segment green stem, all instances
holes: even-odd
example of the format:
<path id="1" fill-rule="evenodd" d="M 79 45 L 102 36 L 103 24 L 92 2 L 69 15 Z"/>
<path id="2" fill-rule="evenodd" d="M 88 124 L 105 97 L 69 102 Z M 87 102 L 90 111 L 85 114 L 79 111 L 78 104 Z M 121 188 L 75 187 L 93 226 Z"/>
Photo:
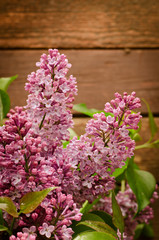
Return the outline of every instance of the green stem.
<path id="1" fill-rule="evenodd" d="M 125 180 L 122 180 L 121 183 L 121 192 L 125 192 Z"/>
<path id="2" fill-rule="evenodd" d="M 26 154 L 24 154 L 25 162 L 25 169 L 28 174 L 29 171 L 28 160 L 26 156 Z"/>
<path id="3" fill-rule="evenodd" d="M 13 227 L 14 227 L 14 223 L 15 223 L 15 217 L 14 216 L 11 224 L 10 231 L 8 232 L 9 234 L 11 233 L 12 235 Z M 10 233 L 9 233 L 10 232 Z"/>
<path id="4" fill-rule="evenodd" d="M 121 233 L 121 240 L 123 240 L 123 233 Z"/>
<path id="5" fill-rule="evenodd" d="M 46 113 L 45 113 L 39 126 L 39 129 L 41 129 L 43 125 L 44 120 L 45 120 Z"/>
<path id="6" fill-rule="evenodd" d="M 135 151 L 136 150 L 144 148 L 152 148 L 153 147 L 152 143 L 144 143 L 146 144 L 139 145 L 135 147 Z"/>
<path id="7" fill-rule="evenodd" d="M 2 211 L 0 208 L 0 225 L 3 225 L 4 223 Z"/>

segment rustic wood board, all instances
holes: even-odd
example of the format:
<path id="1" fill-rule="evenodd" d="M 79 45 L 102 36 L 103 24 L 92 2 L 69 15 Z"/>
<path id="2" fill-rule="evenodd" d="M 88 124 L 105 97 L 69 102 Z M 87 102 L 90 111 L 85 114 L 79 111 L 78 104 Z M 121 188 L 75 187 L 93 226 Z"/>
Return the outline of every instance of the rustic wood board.
<path id="1" fill-rule="evenodd" d="M 40 0 L 36 1 L 32 0 L 23 1 L 15 0 L 1 0 L 0 5 L 0 48 L 47 48 L 51 47 L 58 48 L 123 48 L 127 47 L 132 48 L 154 48 L 159 47 L 159 1 L 153 0 L 149 1 L 145 0 L 135 1 L 137 0 L 91 0 L 73 0 L 57 0 Z"/>
<path id="2" fill-rule="evenodd" d="M 89 108 L 103 109 L 105 102 L 109 101 L 113 98 L 116 91 L 122 93 L 126 91 L 129 93 L 136 91 L 138 97 L 146 99 L 150 105 L 152 110 L 155 114 L 159 114 L 159 50 L 133 50 L 128 53 L 123 50 L 60 50 L 61 53 L 65 53 L 72 64 L 72 67 L 69 73 L 74 75 L 77 79 L 78 85 L 78 95 L 75 100 L 75 103 L 80 103 L 82 102 L 87 104 Z M 48 52 L 45 50 L 0 50 L 0 77 L 6 77 L 18 74 L 19 76 L 12 84 L 9 88 L 9 93 L 11 98 L 12 106 L 13 107 L 17 105 L 25 105 L 27 96 L 27 92 L 25 92 L 24 87 L 28 74 L 37 69 L 35 63 L 39 61 L 40 55 L 44 52 Z M 148 112 L 143 103 L 142 112 L 144 113 Z"/>
<path id="3" fill-rule="evenodd" d="M 136 162 L 142 170 L 146 170 L 152 173 L 155 177 L 159 185 L 159 149 L 142 149 L 140 150 L 136 150 L 135 155 L 136 156 L 135 159 Z M 154 214 L 154 218 L 152 222 L 155 234 L 155 237 L 152 239 L 154 240 L 158 240 L 159 238 L 159 227 L 158 229 L 159 223 L 159 200 L 158 198 L 154 204 L 153 203 Z M 84 132 L 85 126 L 89 119 L 90 118 L 74 118 L 74 122 L 75 124 L 74 129 L 78 135 L 84 134 Z M 142 126 L 140 134 L 141 132 L 142 139 L 141 144 L 145 142 L 149 139 L 150 135 L 149 128 L 149 122 L 148 118 L 143 118 L 142 121 Z M 159 127 L 159 118 L 155 118 L 155 121 L 158 127 Z M 156 140 L 158 138 L 159 140 L 159 131 L 156 136 Z M 140 238 L 140 240 L 146 240 L 146 238 Z"/>

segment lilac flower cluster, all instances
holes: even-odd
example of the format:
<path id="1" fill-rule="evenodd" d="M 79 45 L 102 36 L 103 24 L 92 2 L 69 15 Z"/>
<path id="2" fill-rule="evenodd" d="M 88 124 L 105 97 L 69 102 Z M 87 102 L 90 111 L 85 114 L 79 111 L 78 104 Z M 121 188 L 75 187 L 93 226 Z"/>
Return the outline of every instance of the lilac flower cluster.
<path id="1" fill-rule="evenodd" d="M 130 138 L 128 129 L 137 129 L 141 117 L 140 113 L 131 113 L 131 110 L 138 108 L 141 106 L 139 98 L 135 97 L 134 91 L 130 96 L 125 92 L 123 98 L 119 93 L 114 94 L 116 98 L 109 103 L 105 103 L 105 112 L 95 114 L 93 119 L 89 120 L 86 127 L 86 133 L 79 138 L 79 141 L 75 136 L 71 141 L 66 150 L 68 155 L 69 161 L 74 168 L 74 176 L 76 180 L 74 186 L 74 191 L 76 191 L 76 202 L 83 202 L 85 198 L 91 202 L 99 195 L 103 195 L 108 194 L 109 190 L 113 189 L 115 180 L 112 174 L 116 168 L 120 168 L 124 165 L 127 158 L 134 155 L 135 142 Z M 106 114 L 111 113 L 111 116 Z"/>
<path id="2" fill-rule="evenodd" d="M 32 72 L 28 77 L 29 83 L 26 83 L 25 89 L 30 93 L 28 97 L 27 104 L 26 108 L 29 116 L 32 121 L 32 131 L 46 141 L 48 148 L 52 149 L 62 142 L 60 140 L 69 140 L 69 133 L 68 128 L 73 126 L 72 116 L 70 110 L 72 107 L 73 96 L 77 94 L 76 79 L 72 75 L 67 79 L 66 75 L 68 71 L 71 66 L 68 62 L 65 55 L 60 53 L 55 48 L 54 50 L 50 49 L 49 51 L 49 55 L 43 54 L 37 64 L 39 68 L 36 72 Z"/>
<path id="3" fill-rule="evenodd" d="M 17 237 L 13 235 L 9 238 L 12 240 L 15 239 L 20 240 L 28 239 L 35 240 L 37 235 L 32 232 L 33 228 L 39 235 L 45 235 L 46 239 L 52 236 L 56 239 L 71 239 L 73 231 L 69 227 L 74 219 L 80 221 L 81 215 L 74 201 L 73 196 L 68 193 L 68 185 L 73 182 L 73 173 L 71 169 L 71 164 L 67 161 L 62 148 L 62 140 L 67 140 L 69 136 L 68 128 L 73 125 L 72 116 L 70 110 L 73 99 L 73 95 L 77 93 L 76 80 L 71 76 L 67 80 L 66 75 L 70 65 L 64 55 L 60 55 L 57 50 L 49 50 L 49 55 L 42 55 L 41 60 L 38 64 L 40 68 L 36 73 L 32 73 L 28 78 L 29 83 L 25 85 L 30 94 L 24 111 L 22 107 L 17 107 L 8 114 L 8 119 L 5 124 L 0 129 L 0 196 L 6 196 L 12 198 L 18 209 L 21 196 L 32 191 L 39 191 L 52 186 L 57 186 L 58 188 L 48 195 L 38 208 L 30 214 L 21 214 L 19 218 L 15 220 L 14 229 L 20 229 L 23 231 L 17 233 Z M 10 225 L 12 217 L 8 214 L 4 212 L 4 218 Z"/>
<path id="4" fill-rule="evenodd" d="M 134 240 L 135 230 L 138 224 L 143 223 L 149 224 L 151 219 L 154 217 L 153 210 L 149 205 L 147 206 L 137 215 L 136 214 L 138 207 L 136 199 L 136 197 L 130 188 L 128 184 L 124 192 L 120 191 L 118 193 L 116 196 L 117 201 L 121 209 L 123 217 L 124 217 L 125 228 L 124 233 L 124 238 L 122 239 L 129 240 Z M 112 215 L 112 208 L 111 197 L 107 197 L 100 199 L 100 200 L 96 207 L 98 210 L 102 210 L 106 212 L 111 215 Z M 155 191 L 150 202 L 153 203 L 155 199 L 159 198 L 158 197 L 157 191 L 156 193 Z M 120 233 L 117 234 L 120 236 Z"/>
<path id="5" fill-rule="evenodd" d="M 70 226 L 73 220 L 79 221 L 81 218 L 80 208 L 82 203 L 87 199 L 92 203 L 99 195 L 103 197 L 109 193 L 115 186 L 115 180 L 112 175 L 116 168 L 120 168 L 124 165 L 127 158 L 134 155 L 135 142 L 129 137 L 129 129 L 137 129 L 141 118 L 140 113 L 132 113 L 131 111 L 141 106 L 140 101 L 136 96 L 134 92 L 130 95 L 124 93 L 123 97 L 118 93 L 115 94 L 115 99 L 105 105 L 104 113 L 95 114 L 93 119 L 89 120 L 86 127 L 86 133 L 79 138 L 74 137 L 64 150 L 62 146 L 62 140 L 69 140 L 69 133 L 68 128 L 73 126 L 71 110 L 74 97 L 77 93 L 76 80 L 73 76 L 66 77 L 68 71 L 71 66 L 68 62 L 65 55 L 61 54 L 56 50 L 49 49 L 49 55 L 43 54 L 37 65 L 39 69 L 29 75 L 25 88 L 29 93 L 27 104 L 24 108 L 18 106 L 8 114 L 8 119 L 4 126 L 0 127 L 0 196 L 5 196 L 10 197 L 19 209 L 20 198 L 25 194 L 32 191 L 39 191 L 49 187 L 56 186 L 58 188 L 51 192 L 40 205 L 31 214 L 22 214 L 16 220 L 14 226 L 15 234 L 10 237 L 10 240 L 34 240 L 42 237 L 45 239 L 50 238 L 68 240 L 72 239 L 73 232 Z M 128 212 L 128 205 L 131 205 L 132 211 L 127 218 L 129 222 L 137 207 L 135 198 L 131 190 L 127 189 L 125 193 L 118 193 L 119 202 L 125 217 Z M 11 224 L 11 216 L 4 212 L 4 217 L 7 223 Z M 149 208 L 145 210 L 145 214 L 149 213 L 149 218 L 152 218 L 152 214 Z M 143 221 L 144 212 L 137 221 Z M 104 202 L 108 201 L 108 206 L 110 206 L 109 199 L 102 198 Z M 132 235 L 132 230 L 137 223 L 135 222 L 131 229 L 128 228 Z"/>

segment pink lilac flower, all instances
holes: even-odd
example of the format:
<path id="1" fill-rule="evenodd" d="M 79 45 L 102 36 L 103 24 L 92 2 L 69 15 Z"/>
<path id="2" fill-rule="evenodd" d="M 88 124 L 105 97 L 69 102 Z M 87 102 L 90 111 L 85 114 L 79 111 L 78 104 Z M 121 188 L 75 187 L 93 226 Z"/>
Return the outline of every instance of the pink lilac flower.
<path id="1" fill-rule="evenodd" d="M 41 228 L 40 226 L 40 231 L 38 232 L 42 235 L 44 235 L 48 238 L 52 237 L 51 236 L 51 234 L 54 230 L 54 226 L 53 225 L 49 225 L 48 227 L 48 224 L 44 222 L 42 226 Z"/>
<path id="2" fill-rule="evenodd" d="M 9 240 L 36 240 L 36 236 L 31 234 L 19 232 L 17 233 L 17 237 L 13 235 L 11 236 L 10 236 Z"/>
<path id="3" fill-rule="evenodd" d="M 36 227 L 34 226 L 29 227 L 31 228 L 24 228 L 22 229 L 23 233 L 27 233 L 29 237 L 31 235 L 36 237 L 37 236 L 36 231 Z"/>
<path id="4" fill-rule="evenodd" d="M 116 168 L 121 168 L 125 163 L 126 159 L 134 156 L 135 142 L 130 138 L 128 129 L 138 129 L 138 124 L 141 118 L 140 113 L 131 113 L 131 109 L 137 108 L 141 106 L 139 99 L 135 97 L 134 91 L 130 96 L 125 92 L 123 97 L 117 93 L 115 95 L 115 100 L 111 100 L 111 104 L 106 103 L 105 110 L 107 114 L 113 114 L 106 116 L 104 112 L 95 114 L 93 119 L 89 120 L 86 127 L 86 133 L 78 139 L 75 137 L 71 140 L 66 149 L 67 157 L 74 170 L 74 178 L 75 178 L 73 187 L 76 192 L 75 198 L 77 202 L 83 202 L 86 198 L 91 202 L 99 195 L 107 194 L 114 186 L 115 181 L 112 175 Z"/>
<path id="5" fill-rule="evenodd" d="M 32 191 L 38 191 L 51 186 L 59 186 L 58 193 L 52 192 L 38 208 L 30 214 L 23 214 L 16 221 L 16 226 L 23 227 L 25 231 L 34 225 L 35 220 L 40 228 L 44 221 L 48 226 L 52 226 L 52 221 L 54 221 L 55 234 L 56 239 L 60 239 L 63 234 L 63 230 L 72 224 L 72 220 L 80 220 L 81 216 L 79 210 L 74 202 L 73 198 L 69 193 L 69 184 L 74 181 L 73 173 L 71 168 L 71 164 L 65 159 L 65 152 L 62 151 L 62 140 L 69 139 L 69 133 L 68 128 L 72 126 L 72 116 L 70 110 L 72 107 L 73 95 L 77 94 L 76 79 L 71 76 L 67 79 L 66 75 L 70 66 L 65 56 L 59 54 L 57 50 L 49 50 L 49 55 L 43 55 L 41 58 L 40 68 L 36 73 L 32 73 L 28 78 L 29 82 L 25 87 L 30 93 L 28 99 L 28 103 L 24 112 L 22 107 L 17 107 L 8 114 L 9 119 L 3 127 L 0 127 L 0 196 L 10 196 L 18 208 L 20 199 L 25 193 Z M 30 237 L 34 235 L 27 232 L 20 232 L 16 234 L 18 239 Z M 5 219 L 9 224 L 11 220 L 9 215 L 5 213 Z M 72 232 L 68 227 L 67 234 L 70 240 Z M 57 215 L 57 209 L 59 209 L 60 215 Z"/>
<path id="6" fill-rule="evenodd" d="M 76 79 L 72 75 L 67 79 L 66 75 L 68 71 L 71 66 L 68 62 L 65 55 L 60 53 L 55 48 L 54 50 L 50 49 L 48 55 L 44 54 L 41 56 L 40 61 L 37 65 L 40 69 L 28 76 L 29 83 L 26 83 L 25 89 L 30 93 L 28 97 L 27 104 L 26 108 L 29 116 L 33 123 L 32 128 L 35 134 L 42 137 L 43 140 L 45 140 L 50 151 L 59 144 L 61 143 L 61 140 L 69 140 L 69 133 L 68 128 L 73 126 L 72 115 L 70 111 L 72 107 L 73 96 L 77 94 Z"/>
<path id="7" fill-rule="evenodd" d="M 55 185 L 60 187 L 57 194 L 53 193 L 47 197 L 43 203 L 32 214 L 26 215 L 21 215 L 20 219 L 15 222 L 20 227 L 34 225 L 35 219 L 39 226 L 45 221 L 50 226 L 53 220 L 55 221 L 54 225 L 56 232 L 56 238 L 60 239 L 62 229 L 62 226 L 70 226 L 73 220 L 80 220 L 81 216 L 71 195 L 62 194 L 61 191 L 66 192 L 64 189 L 68 189 L 70 182 L 73 181 L 73 174 L 71 170 L 71 165 L 65 160 L 65 156 L 61 148 L 56 148 L 53 155 L 49 153 L 45 153 L 45 156 L 41 156 L 41 153 L 44 153 L 45 144 L 42 143 L 40 137 L 34 138 L 30 136 L 24 136 L 20 139 L 21 143 L 18 148 L 19 160 L 20 161 L 14 160 L 14 154 L 17 158 L 17 148 L 15 147 L 10 148 L 11 145 L 18 146 L 16 143 L 17 138 L 19 142 L 18 132 L 16 138 L 11 138 L 11 140 L 7 142 L 6 135 L 13 136 L 12 135 L 12 128 L 8 128 L 5 135 L 3 136 L 2 141 L 4 148 L 3 153 L 6 148 L 6 153 L 3 157 L 5 161 L 5 156 L 9 159 L 10 163 L 7 168 L 0 168 L 1 176 L 1 195 L 11 197 L 19 208 L 19 199 L 26 193 L 32 191 L 37 191 Z M 23 238 L 27 236 L 31 239 L 33 232 L 30 236 L 28 232 L 24 227 L 24 233 L 27 233 L 22 235 Z M 5 219 L 9 224 L 11 220 L 7 213 Z M 13 116 L 11 114 L 8 123 L 12 120 Z M 57 210 L 59 207 L 58 213 L 61 212 L 59 217 L 57 214 Z M 16 126 L 15 131 L 16 133 L 17 126 L 15 124 L 11 126 Z M 20 112 L 18 116 L 22 118 Z M 72 233 L 69 229 L 67 233 Z M 21 235 L 17 235 L 18 239 Z"/>
<path id="8" fill-rule="evenodd" d="M 76 202 L 81 203 L 85 201 L 85 198 L 91 202 L 97 197 L 104 194 L 109 192 L 114 186 L 114 177 L 111 177 L 109 172 L 110 164 L 106 159 L 107 151 L 102 140 L 99 139 L 95 142 L 91 139 L 85 136 L 81 136 L 81 137 L 78 141 L 76 137 L 71 140 L 70 145 L 69 143 L 66 150 L 67 154 L 67 157 L 73 169 L 74 180 L 72 188 L 72 191 L 75 192 L 75 196 Z"/>
<path id="9" fill-rule="evenodd" d="M 114 116 L 105 116 L 104 112 L 93 115 L 95 117 L 88 122 L 86 128 L 86 136 L 93 136 L 95 140 L 102 139 L 104 143 L 104 145 L 107 149 L 107 161 L 111 161 L 110 167 L 112 172 L 117 168 L 123 166 L 126 159 L 132 157 L 134 154 L 135 142 L 130 138 L 128 129 L 138 129 L 138 124 L 141 118 L 140 113 L 131 113 L 132 109 L 141 107 L 139 98 L 135 97 L 134 91 L 130 96 L 125 92 L 123 97 L 118 93 L 115 94 L 115 100 L 111 100 L 111 104 L 106 102 L 104 111 L 108 114 L 110 113 Z"/>
<path id="10" fill-rule="evenodd" d="M 36 233 L 48 238 L 52 236 L 57 240 L 63 239 L 71 240 L 73 232 L 70 226 L 73 220 L 80 221 L 81 215 L 79 208 L 83 202 L 87 199 L 91 202 L 100 195 L 105 197 L 114 186 L 115 181 L 112 174 L 116 168 L 123 166 L 126 158 L 133 155 L 135 144 L 129 137 L 129 129 L 138 129 L 137 125 L 141 117 L 139 113 L 131 113 L 131 110 L 140 107 L 140 100 L 136 98 L 134 91 L 130 96 L 125 92 L 123 97 L 116 92 L 115 99 L 105 105 L 105 113 L 109 112 L 112 114 L 107 116 L 103 113 L 94 115 L 94 119 L 90 120 L 86 127 L 86 133 L 78 140 L 75 136 L 65 150 L 62 147 L 62 140 L 69 140 L 69 133 L 68 128 L 73 126 L 72 115 L 70 111 L 74 97 L 77 93 L 76 80 L 73 76 L 66 77 L 68 71 L 71 66 L 68 62 L 65 55 L 61 54 L 55 49 L 50 49 L 48 55 L 43 54 L 37 64 L 39 69 L 28 76 L 28 82 L 24 88 L 29 92 L 26 108 L 17 107 L 8 114 L 9 118 L 4 126 L 0 127 L 0 196 L 10 196 L 19 209 L 20 198 L 25 194 L 31 191 L 39 191 L 52 186 L 57 186 L 58 188 L 50 193 L 40 205 L 32 213 L 26 214 L 21 214 L 19 218 L 15 222 L 14 232 L 16 229 L 23 229 L 17 233 L 17 237 L 12 235 L 9 240 L 32 240 L 36 239 Z M 4 218 L 9 225 L 12 219 L 7 213 L 4 213 Z M 145 209 L 145 215 L 151 209 Z"/>

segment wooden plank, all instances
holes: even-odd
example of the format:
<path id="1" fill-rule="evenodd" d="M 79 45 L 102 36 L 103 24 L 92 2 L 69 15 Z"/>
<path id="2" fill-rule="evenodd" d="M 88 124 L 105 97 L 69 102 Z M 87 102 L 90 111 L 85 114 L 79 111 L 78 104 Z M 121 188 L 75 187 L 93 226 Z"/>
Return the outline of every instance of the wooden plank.
<path id="1" fill-rule="evenodd" d="M 0 7 L 0 48 L 48 48 L 52 47 L 57 48 L 123 48 L 127 47 L 132 48 L 154 48 L 159 47 L 159 1 L 153 0 L 149 1 L 145 0 L 135 1 L 137 0 L 91 0 L 82 0 L 70 0 L 48 1 L 40 0 L 36 1 L 30 0 L 25 1 L 13 0 L 1 0 Z"/>
<path id="2" fill-rule="evenodd" d="M 140 150 L 136 150 L 135 155 L 135 160 L 138 165 L 142 170 L 146 170 L 152 173 L 155 177 L 159 185 L 159 149 L 142 149 Z M 153 205 L 154 213 L 154 218 L 152 221 L 153 226 L 155 234 L 155 237 L 152 239 L 154 240 L 158 240 L 159 238 L 159 227 L 158 229 L 159 223 L 159 199 L 157 199 Z M 78 135 L 84 134 L 84 130 L 87 122 L 88 122 L 89 118 L 74 118 L 74 122 L 75 124 L 74 129 Z M 140 134 L 141 134 L 142 138 L 142 140 L 140 144 L 142 144 L 148 140 L 150 136 L 149 127 L 148 118 L 143 118 L 142 121 L 142 126 Z M 159 127 L 159 118 L 155 118 L 155 121 L 158 127 Z M 159 131 L 156 136 L 156 140 L 158 138 L 159 140 Z M 146 240 L 146 238 L 141 238 L 138 240 Z"/>
<path id="3" fill-rule="evenodd" d="M 82 102 L 87 104 L 89 108 L 95 108 L 103 110 L 105 102 L 109 101 L 114 97 L 114 93 L 117 92 L 123 93 L 125 90 L 129 93 L 136 91 L 138 97 L 146 99 L 150 105 L 153 113 L 158 114 L 159 110 L 159 50 L 133 50 L 128 53 L 123 50 L 61 50 L 60 52 L 66 54 L 71 64 L 72 62 L 72 67 L 69 73 L 77 77 L 78 87 L 79 91 L 75 101 L 75 103 L 80 103 Z M 27 94 L 24 90 L 24 85 L 27 78 L 27 75 L 36 70 L 35 62 L 39 61 L 40 55 L 44 52 L 48 52 L 41 50 L 0 50 L 0 77 L 6 77 L 18 74 L 19 76 L 9 88 L 9 93 L 11 98 L 12 106 L 13 107 L 17 105 L 25 105 Z M 146 108 L 143 103 L 142 111 L 143 113 L 147 112 Z"/>

